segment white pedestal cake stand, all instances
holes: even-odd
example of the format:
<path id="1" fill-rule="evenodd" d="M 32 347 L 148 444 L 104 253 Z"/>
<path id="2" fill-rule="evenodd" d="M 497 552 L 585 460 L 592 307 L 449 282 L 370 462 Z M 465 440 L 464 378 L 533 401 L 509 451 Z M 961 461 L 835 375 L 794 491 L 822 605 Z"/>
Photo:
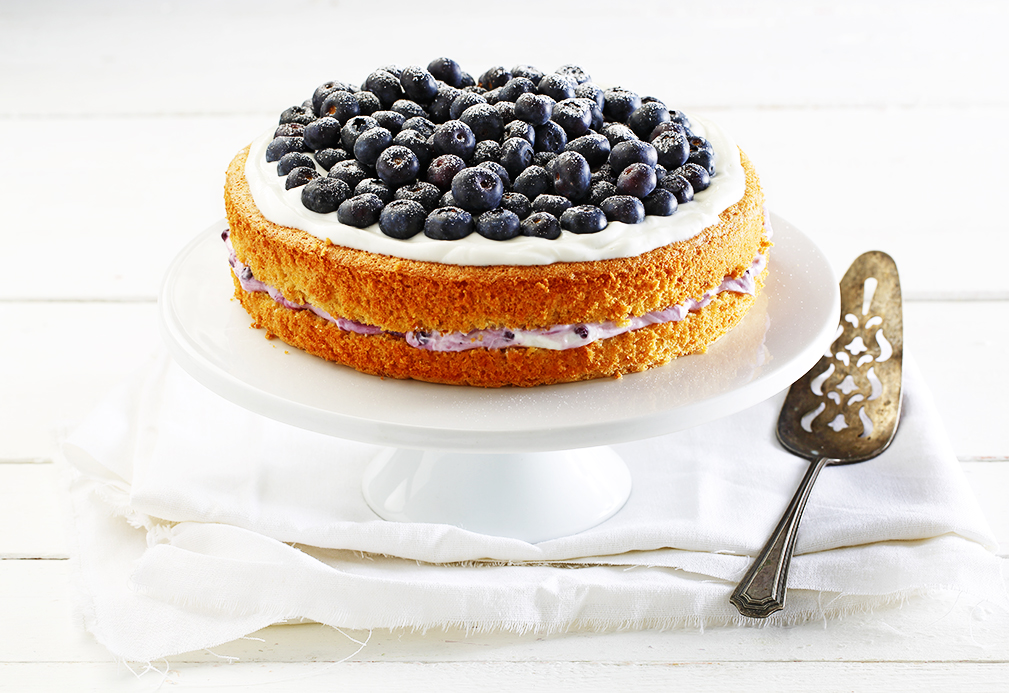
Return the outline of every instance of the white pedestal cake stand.
<path id="1" fill-rule="evenodd" d="M 702 355 L 683 357 L 666 366 L 621 378 L 529 388 L 482 389 L 376 378 L 318 359 L 250 328 L 250 318 L 232 297 L 233 289 L 221 236 L 227 222 L 219 222 L 196 237 L 174 260 L 165 277 L 159 301 L 162 330 L 173 358 L 188 372 L 212 390 L 250 411 L 308 430 L 383 446 L 363 478 L 363 493 L 370 507 L 384 520 L 447 523 L 482 533 L 538 542 L 583 531 L 607 519 L 621 508 L 632 490 L 629 469 L 608 445 L 670 433 L 735 413 L 778 393 L 812 367 L 833 339 L 840 311 L 837 283 L 829 263 L 816 246 L 795 227 L 772 215 L 775 242 L 767 285 L 752 310 L 737 327 Z"/>

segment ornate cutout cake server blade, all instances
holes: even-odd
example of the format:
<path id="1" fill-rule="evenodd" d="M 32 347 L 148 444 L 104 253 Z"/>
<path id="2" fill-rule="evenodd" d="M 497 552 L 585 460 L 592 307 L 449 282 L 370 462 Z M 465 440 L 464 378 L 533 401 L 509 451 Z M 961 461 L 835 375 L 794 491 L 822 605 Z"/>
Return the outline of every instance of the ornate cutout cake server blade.
<path id="1" fill-rule="evenodd" d="M 861 462 L 877 456 L 888 447 L 897 430 L 902 398 L 902 299 L 896 263 L 884 252 L 872 251 L 858 257 L 840 282 L 841 318 L 833 344 L 810 371 L 791 386 L 779 416 L 777 438 L 787 450 L 812 462 L 795 494 L 761 552 L 729 599 L 744 616 L 763 618 L 784 608 L 787 577 L 799 522 L 814 481 L 825 466 Z"/>

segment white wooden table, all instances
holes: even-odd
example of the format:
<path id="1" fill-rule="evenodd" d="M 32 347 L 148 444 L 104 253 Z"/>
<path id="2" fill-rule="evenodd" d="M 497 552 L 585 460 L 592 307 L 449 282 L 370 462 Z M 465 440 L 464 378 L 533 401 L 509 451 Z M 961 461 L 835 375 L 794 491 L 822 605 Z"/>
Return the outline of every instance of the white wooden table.
<path id="1" fill-rule="evenodd" d="M 190 238 L 222 215 L 222 174 L 232 154 L 327 78 L 359 80 L 380 63 L 412 64 L 449 54 L 474 71 L 497 63 L 581 64 L 601 80 L 647 85 L 685 110 L 704 112 L 726 125 L 759 168 L 772 209 L 814 237 L 841 273 L 858 253 L 876 248 L 890 252 L 900 267 L 905 299 L 905 343 L 926 377 L 967 477 L 1006 552 L 1009 545 L 1009 427 L 1005 427 L 1009 330 L 1009 223 L 1006 216 L 1009 150 L 1009 4 L 994 2 L 931 3 L 800 0 L 752 3 L 583 2 L 567 5 L 515 0 L 500 4 L 440 3 L 425 16 L 426 3 L 383 3 L 379 18 L 369 17 L 370 4 L 297 0 L 286 2 L 38 2 L 0 7 L 0 550 L 0 691 L 199 689 L 256 685 L 279 690 L 451 689 L 666 690 L 694 685 L 716 690 L 1009 690 L 1009 614 L 947 594 L 840 620 L 792 627 L 538 636 L 340 632 L 317 625 L 274 626 L 235 643 L 162 661 L 145 674 L 116 663 L 79 625 L 72 612 L 55 465 L 55 433 L 78 420 L 117 382 L 159 350 L 155 295 L 167 263 Z"/>

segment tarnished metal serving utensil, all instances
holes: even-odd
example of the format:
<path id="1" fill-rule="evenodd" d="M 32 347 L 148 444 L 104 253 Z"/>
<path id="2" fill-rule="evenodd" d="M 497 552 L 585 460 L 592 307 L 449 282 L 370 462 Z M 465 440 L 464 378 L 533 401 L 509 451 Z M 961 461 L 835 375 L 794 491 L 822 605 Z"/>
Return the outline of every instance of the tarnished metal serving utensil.
<path id="1" fill-rule="evenodd" d="M 812 462 L 787 509 L 758 557 L 729 599 L 742 615 L 763 619 L 784 607 L 787 577 L 799 522 L 813 483 L 824 466 L 857 463 L 876 457 L 888 447 L 896 432 L 901 407 L 902 353 L 902 303 L 898 273 L 894 261 L 886 253 L 874 251 L 858 256 L 840 283 L 841 318 L 835 340 L 819 362 L 790 388 L 778 420 L 777 435 L 784 448 Z"/>

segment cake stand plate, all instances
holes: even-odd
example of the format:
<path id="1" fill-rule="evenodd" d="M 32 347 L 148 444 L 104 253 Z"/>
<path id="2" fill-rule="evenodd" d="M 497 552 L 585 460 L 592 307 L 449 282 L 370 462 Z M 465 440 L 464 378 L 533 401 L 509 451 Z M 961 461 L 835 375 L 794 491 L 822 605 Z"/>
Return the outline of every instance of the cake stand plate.
<path id="1" fill-rule="evenodd" d="M 631 479 L 626 467 L 607 445 L 675 432 L 743 410 L 783 390 L 813 366 L 834 338 L 840 310 L 837 282 L 829 262 L 809 237 L 781 218 L 771 214 L 774 239 L 767 285 L 742 323 L 700 355 L 679 358 L 666 366 L 614 379 L 524 388 L 477 388 L 378 378 L 318 359 L 250 327 L 250 317 L 235 299 L 222 235 L 224 220 L 205 230 L 181 251 L 167 271 L 158 300 L 162 331 L 171 354 L 184 369 L 209 388 L 251 411 L 295 426 L 337 437 L 385 446 L 365 475 L 362 488 L 369 505 L 385 520 L 442 522 L 484 533 L 538 541 L 583 531 L 617 512 L 630 493 Z"/>

